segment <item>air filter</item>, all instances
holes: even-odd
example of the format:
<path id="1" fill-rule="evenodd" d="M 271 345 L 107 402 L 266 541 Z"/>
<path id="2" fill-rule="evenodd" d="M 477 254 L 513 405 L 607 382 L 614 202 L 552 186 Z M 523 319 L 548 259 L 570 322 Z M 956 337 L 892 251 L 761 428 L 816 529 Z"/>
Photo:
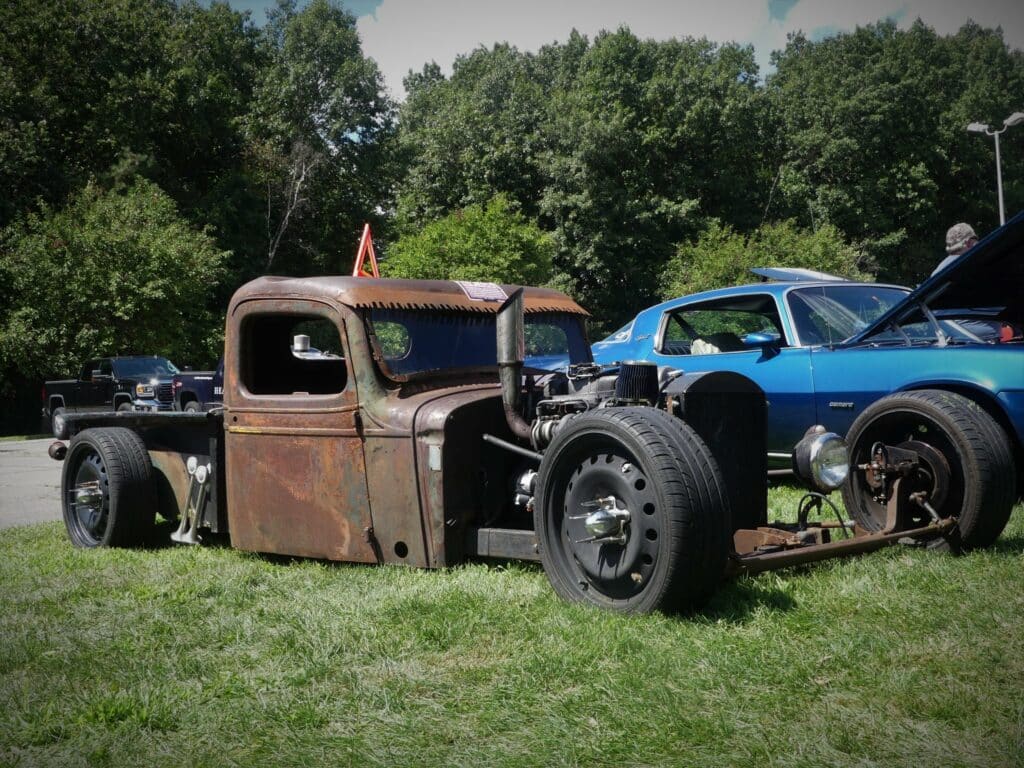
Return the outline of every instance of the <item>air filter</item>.
<path id="1" fill-rule="evenodd" d="M 629 361 L 621 363 L 618 377 L 616 383 L 615 396 L 617 400 L 635 403 L 645 403 L 649 405 L 654 405 L 658 399 L 659 387 L 657 366 L 653 363 L 644 361 Z"/>

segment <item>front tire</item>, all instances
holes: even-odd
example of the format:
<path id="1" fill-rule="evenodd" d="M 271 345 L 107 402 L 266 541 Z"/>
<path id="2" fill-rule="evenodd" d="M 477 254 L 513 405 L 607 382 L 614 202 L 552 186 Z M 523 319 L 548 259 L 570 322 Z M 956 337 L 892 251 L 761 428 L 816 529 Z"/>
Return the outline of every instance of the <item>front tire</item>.
<path id="1" fill-rule="evenodd" d="M 689 610 L 698 607 L 712 595 L 724 576 L 727 556 L 729 509 L 720 470 L 702 440 L 684 423 L 659 410 L 648 408 L 607 408 L 573 417 L 555 437 L 542 460 L 537 483 L 535 522 L 542 563 L 554 590 L 563 598 L 628 613 Z M 603 535 L 592 541 L 593 531 L 587 527 L 587 514 L 601 509 L 622 521 L 613 535 Z"/>
<path id="2" fill-rule="evenodd" d="M 869 461 L 874 442 L 916 449 L 921 459 L 923 485 L 929 485 L 929 475 L 948 474 L 948 483 L 937 483 L 939 504 L 936 510 L 941 518 L 956 517 L 958 521 L 953 541 L 964 549 L 987 547 L 996 540 L 1009 519 L 1015 495 L 1015 469 L 1009 443 L 1004 432 L 992 418 L 975 403 L 958 394 L 935 389 L 893 394 L 874 402 L 855 421 L 848 434 L 853 470 L 843 489 L 843 499 L 847 509 L 856 522 L 869 531 L 881 530 L 886 520 L 885 505 L 874 498 L 863 472 L 855 468 Z M 923 508 L 912 524 L 926 524 L 929 518 Z M 912 478 L 911 482 L 921 483 L 921 478 Z"/>
<path id="3" fill-rule="evenodd" d="M 63 516 L 69 537 L 74 545 L 82 548 L 136 546 L 144 544 L 152 533 L 157 505 L 151 460 L 145 446 L 138 434 L 123 427 L 85 429 L 72 439 L 64 463 L 62 479 Z"/>
<path id="4" fill-rule="evenodd" d="M 201 411 L 201 407 L 198 401 L 191 400 L 184 404 L 183 411 L 185 412 L 192 413 Z"/>

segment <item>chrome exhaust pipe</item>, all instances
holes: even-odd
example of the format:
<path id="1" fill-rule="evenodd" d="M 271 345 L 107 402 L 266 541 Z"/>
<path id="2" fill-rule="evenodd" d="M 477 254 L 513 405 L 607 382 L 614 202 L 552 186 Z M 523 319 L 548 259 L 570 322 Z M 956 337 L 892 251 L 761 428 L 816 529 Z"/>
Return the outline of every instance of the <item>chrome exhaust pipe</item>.
<path id="1" fill-rule="evenodd" d="M 521 379 L 525 351 L 524 328 L 524 296 L 522 288 L 517 288 L 499 309 L 496 320 L 497 350 L 497 359 L 504 411 L 507 423 L 513 434 L 521 440 L 528 441 L 531 437 L 531 425 L 521 416 Z"/>

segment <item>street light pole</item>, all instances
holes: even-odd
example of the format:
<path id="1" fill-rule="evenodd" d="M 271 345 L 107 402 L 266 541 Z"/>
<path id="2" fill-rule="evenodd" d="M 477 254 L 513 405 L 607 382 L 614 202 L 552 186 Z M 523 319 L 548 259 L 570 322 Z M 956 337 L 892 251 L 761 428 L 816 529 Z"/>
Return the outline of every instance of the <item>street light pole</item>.
<path id="1" fill-rule="evenodd" d="M 1000 225 L 1005 224 L 1005 212 L 1001 174 L 1000 137 L 1008 128 L 1024 121 L 1024 112 L 1015 112 L 1004 120 L 1002 129 L 994 130 L 987 124 L 972 122 L 966 128 L 967 132 L 983 134 L 994 137 L 997 175 L 997 189 L 1000 220 Z"/>

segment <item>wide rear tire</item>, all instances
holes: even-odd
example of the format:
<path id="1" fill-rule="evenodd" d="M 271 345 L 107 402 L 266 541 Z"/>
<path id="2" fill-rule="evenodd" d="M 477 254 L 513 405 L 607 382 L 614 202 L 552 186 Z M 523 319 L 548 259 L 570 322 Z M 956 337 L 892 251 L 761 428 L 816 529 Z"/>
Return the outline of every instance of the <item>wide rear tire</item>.
<path id="1" fill-rule="evenodd" d="M 139 435 L 124 427 L 86 429 L 72 439 L 64 461 L 62 481 L 63 519 L 73 545 L 86 548 L 140 546 L 148 541 L 153 529 L 157 505 L 151 460 L 145 446 Z"/>
<path id="2" fill-rule="evenodd" d="M 948 468 L 949 481 L 937 510 L 941 518 L 956 517 L 958 521 L 955 533 L 949 540 L 958 548 L 969 549 L 989 546 L 997 539 L 1009 519 L 1015 495 L 1015 469 L 1010 445 L 1004 432 L 992 418 L 974 402 L 957 394 L 936 389 L 892 394 L 873 403 L 855 420 L 848 434 L 853 470 L 843 489 L 843 499 L 849 513 L 858 524 L 870 531 L 881 530 L 886 519 L 884 505 L 875 500 L 862 472 L 855 468 L 869 461 L 872 445 L 879 441 L 893 446 L 924 444 L 922 454 L 926 471 L 928 463 L 944 464 L 943 469 Z M 923 509 L 916 523 L 926 524 L 929 518 Z"/>
<path id="3" fill-rule="evenodd" d="M 714 593 L 723 578 L 727 559 L 730 512 L 721 473 L 706 446 L 689 426 L 661 411 L 649 408 L 607 408 L 573 417 L 552 441 L 539 470 L 534 516 L 542 563 L 554 590 L 566 600 L 592 603 L 603 608 L 632 613 L 689 610 L 700 606 Z M 585 527 L 585 516 L 602 505 L 629 513 L 617 535 L 586 542 L 593 533 Z"/>

